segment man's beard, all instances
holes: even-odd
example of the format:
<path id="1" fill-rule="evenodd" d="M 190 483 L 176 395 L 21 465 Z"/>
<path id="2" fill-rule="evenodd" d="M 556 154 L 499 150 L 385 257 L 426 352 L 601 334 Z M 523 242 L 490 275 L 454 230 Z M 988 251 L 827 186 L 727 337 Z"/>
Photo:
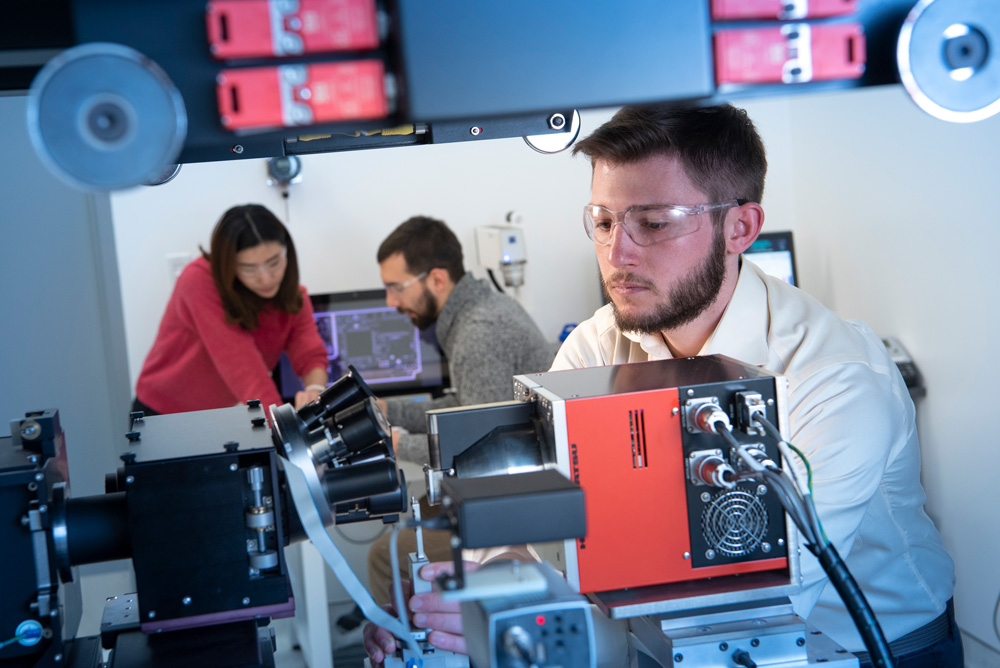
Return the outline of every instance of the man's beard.
<path id="1" fill-rule="evenodd" d="M 397 310 L 408 315 L 415 327 L 421 330 L 425 330 L 435 323 L 437 319 L 438 309 L 438 303 L 435 296 L 428 290 L 426 286 L 423 286 L 423 292 L 413 312 L 407 312 L 401 308 Z"/>
<path id="2" fill-rule="evenodd" d="M 714 303 L 718 297 L 725 277 L 726 248 L 721 226 L 717 226 L 714 233 L 712 249 L 703 263 L 669 290 L 669 299 L 656 305 L 653 312 L 629 314 L 621 312 L 616 304 L 610 299 L 616 324 L 619 330 L 650 334 L 654 334 L 673 329 L 692 322 Z M 618 272 L 613 275 L 615 281 L 632 281 L 640 283 L 649 283 L 642 278 L 627 272 Z M 610 296 L 603 277 L 602 284 L 605 295 Z"/>

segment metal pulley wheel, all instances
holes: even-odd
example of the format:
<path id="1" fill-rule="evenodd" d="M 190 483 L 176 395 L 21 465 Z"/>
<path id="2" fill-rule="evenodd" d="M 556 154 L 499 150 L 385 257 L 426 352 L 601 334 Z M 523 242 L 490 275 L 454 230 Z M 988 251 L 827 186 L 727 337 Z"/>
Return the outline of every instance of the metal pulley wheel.
<path id="1" fill-rule="evenodd" d="M 68 49 L 52 59 L 41 70 L 31 85 L 28 109 L 28 130 L 35 149 L 50 170 L 73 186 L 87 190 L 113 190 L 151 182 L 163 182 L 163 175 L 170 172 L 183 145 L 187 129 L 187 117 L 181 95 L 164 72 L 154 62 L 129 47 L 110 43 L 90 43 Z"/>

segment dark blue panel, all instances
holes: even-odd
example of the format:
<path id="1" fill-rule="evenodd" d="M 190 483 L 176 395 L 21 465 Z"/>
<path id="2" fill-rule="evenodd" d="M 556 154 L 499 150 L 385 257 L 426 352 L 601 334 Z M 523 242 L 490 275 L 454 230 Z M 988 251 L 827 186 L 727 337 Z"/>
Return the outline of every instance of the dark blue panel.
<path id="1" fill-rule="evenodd" d="M 648 0 L 621 2 L 566 0 L 512 0 L 471 2 L 467 0 L 400 0 L 398 17 L 408 103 L 407 116 L 414 119 L 471 118 L 567 107 L 588 108 L 647 101 L 701 97 L 714 93 L 707 2 Z"/>

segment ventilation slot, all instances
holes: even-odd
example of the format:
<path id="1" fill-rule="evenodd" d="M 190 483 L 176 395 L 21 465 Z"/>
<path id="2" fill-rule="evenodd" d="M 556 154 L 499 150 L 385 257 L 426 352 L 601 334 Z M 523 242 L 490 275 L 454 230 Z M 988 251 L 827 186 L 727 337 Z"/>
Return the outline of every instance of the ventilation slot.
<path id="1" fill-rule="evenodd" d="M 646 444 L 646 437 L 644 419 L 644 413 L 642 409 L 634 411 L 629 411 L 629 421 L 633 468 L 638 469 L 649 467 Z"/>
<path id="2" fill-rule="evenodd" d="M 220 38 L 222 42 L 229 42 L 228 19 L 227 14 L 223 13 L 219 15 Z"/>

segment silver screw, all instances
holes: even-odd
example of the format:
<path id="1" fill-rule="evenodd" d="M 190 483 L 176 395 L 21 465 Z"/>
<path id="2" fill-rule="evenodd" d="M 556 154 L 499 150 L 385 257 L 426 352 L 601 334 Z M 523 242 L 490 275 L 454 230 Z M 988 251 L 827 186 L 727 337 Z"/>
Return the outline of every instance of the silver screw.
<path id="1" fill-rule="evenodd" d="M 707 503 L 711 500 L 711 494 L 707 492 L 703 492 L 700 497 L 702 502 Z"/>
<path id="2" fill-rule="evenodd" d="M 44 474 L 42 473 L 36 473 L 34 477 L 35 480 L 41 482 L 44 478 Z"/>
<path id="3" fill-rule="evenodd" d="M 53 657 L 54 662 L 58 662 L 57 663 L 62 661 L 63 656 L 60 652 Z"/>
<path id="4" fill-rule="evenodd" d="M 482 128 L 478 126 L 472 126 L 470 129 L 470 134 L 473 136 L 477 136 L 483 132 Z"/>
<path id="5" fill-rule="evenodd" d="M 156 614 L 156 612 L 154 611 L 150 611 L 148 614 L 148 618 L 152 619 L 155 618 Z"/>
<path id="6" fill-rule="evenodd" d="M 134 481 L 134 476 L 128 475 L 125 480 L 126 484 L 132 484 Z"/>
<path id="7" fill-rule="evenodd" d="M 230 471 L 232 471 L 234 472 L 238 470 L 238 467 L 236 463 L 232 463 L 229 467 Z"/>
<path id="8" fill-rule="evenodd" d="M 548 122 L 549 127 L 553 130 L 561 130 L 565 126 L 566 120 L 565 116 L 560 113 L 555 113 L 549 117 Z"/>
<path id="9" fill-rule="evenodd" d="M 460 546 L 461 544 L 461 540 L 457 536 L 453 536 L 450 541 L 450 543 L 451 547 L 456 548 Z"/>
<path id="10" fill-rule="evenodd" d="M 673 416 L 677 416 L 679 414 L 680 410 L 679 408 L 675 407 L 674 407 L 671 412 L 672 417 Z"/>
<path id="11" fill-rule="evenodd" d="M 281 76 L 286 82 L 292 85 L 299 85 L 304 84 L 308 79 L 306 66 L 286 66 L 281 68 Z"/>
<path id="12" fill-rule="evenodd" d="M 761 548 L 764 553 L 768 553 L 770 552 L 772 548 L 771 544 L 767 542 L 763 542 L 761 545 Z"/>
<path id="13" fill-rule="evenodd" d="M 689 397 L 694 395 L 694 390 L 692 389 L 688 389 L 686 393 Z"/>
<path id="14" fill-rule="evenodd" d="M 691 556 L 689 552 L 684 552 L 683 555 L 683 559 L 688 560 L 692 557 Z"/>
<path id="15" fill-rule="evenodd" d="M 785 545 L 785 541 L 783 538 L 779 538 L 777 542 L 779 546 L 783 546 Z"/>
<path id="16" fill-rule="evenodd" d="M 183 605 L 187 606 L 191 604 L 192 600 L 190 596 L 185 596 L 182 600 Z"/>
<path id="17" fill-rule="evenodd" d="M 311 123 L 313 118 L 311 110 L 307 107 L 302 105 L 297 105 L 291 109 L 291 114 L 292 120 L 301 124 Z"/>
<path id="18" fill-rule="evenodd" d="M 756 488 L 756 492 L 758 496 L 762 496 L 766 494 L 768 491 L 768 489 L 766 485 L 760 485 Z"/>
<path id="19" fill-rule="evenodd" d="M 243 146 L 238 144 L 231 147 L 231 152 L 232 152 L 236 154 L 242 154 L 244 150 Z"/>
<path id="20" fill-rule="evenodd" d="M 710 560 L 714 559 L 716 555 L 716 553 L 714 549 L 708 549 L 707 551 L 706 549 L 705 557 Z"/>
<path id="21" fill-rule="evenodd" d="M 774 400 L 773 398 L 769 398 L 766 402 L 768 406 L 773 406 L 774 404 Z"/>
<path id="22" fill-rule="evenodd" d="M 250 598 L 248 597 L 244 597 L 242 600 L 242 604 L 245 606 L 249 605 L 250 603 Z"/>

